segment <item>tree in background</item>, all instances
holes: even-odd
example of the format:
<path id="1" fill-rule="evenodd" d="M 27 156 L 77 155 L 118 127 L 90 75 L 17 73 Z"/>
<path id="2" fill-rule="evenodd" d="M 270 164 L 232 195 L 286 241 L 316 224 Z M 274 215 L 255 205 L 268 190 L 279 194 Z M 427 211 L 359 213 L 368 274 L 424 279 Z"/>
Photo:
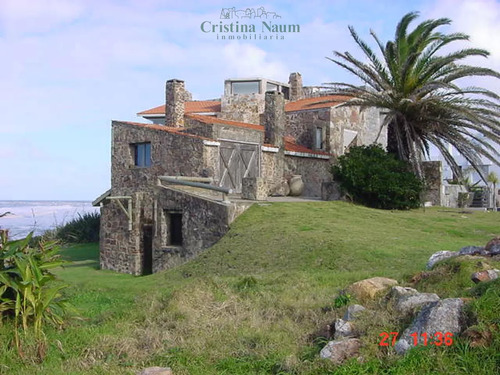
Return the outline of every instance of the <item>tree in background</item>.
<path id="1" fill-rule="evenodd" d="M 368 60 L 357 60 L 350 52 L 334 52 L 335 57 L 330 60 L 360 78 L 364 86 L 342 83 L 329 83 L 336 93 L 354 98 L 342 105 L 379 108 L 385 116 L 384 126 L 388 126 L 388 151 L 395 154 L 400 159 L 410 162 L 415 173 L 422 178 L 421 160 L 425 155 L 429 156 L 430 144 L 435 145 L 457 176 L 461 176 L 461 170 L 448 148 L 449 143 L 475 168 L 485 182 L 486 177 L 479 167 L 482 155 L 497 163 L 500 158 L 500 115 L 499 96 L 491 91 L 476 86 L 461 88 L 455 82 L 460 79 L 481 76 L 500 78 L 500 74 L 493 70 L 460 63 L 466 58 L 477 56 L 486 57 L 490 54 L 482 49 L 472 48 L 460 49 L 454 52 L 439 54 L 452 43 L 470 39 L 467 35 L 460 33 L 445 34 L 436 30 L 452 22 L 448 19 L 426 20 L 415 27 L 412 31 L 408 30 L 410 23 L 418 17 L 417 11 L 405 15 L 397 25 L 394 41 L 389 41 L 384 45 L 373 31 L 370 31 L 380 52 L 380 57 L 358 36 L 353 27 L 349 27 L 350 33 Z"/>
<path id="2" fill-rule="evenodd" d="M 488 175 L 487 180 L 490 184 L 491 183 L 493 187 L 492 192 L 492 206 L 495 211 L 497 210 L 497 194 L 496 187 L 499 182 L 499 178 L 496 174 L 495 172 L 490 172 Z"/>

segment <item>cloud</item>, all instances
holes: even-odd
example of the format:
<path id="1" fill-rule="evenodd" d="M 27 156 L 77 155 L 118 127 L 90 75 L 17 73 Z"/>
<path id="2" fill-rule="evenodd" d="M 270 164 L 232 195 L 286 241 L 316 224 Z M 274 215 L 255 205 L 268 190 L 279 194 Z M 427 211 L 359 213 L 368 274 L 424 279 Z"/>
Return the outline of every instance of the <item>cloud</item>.
<path id="1" fill-rule="evenodd" d="M 68 23 L 75 20 L 81 15 L 84 8 L 79 1 L 71 0 L 3 0 L 0 3 L 0 19 L 3 31 L 9 34 L 44 32 L 52 30 L 62 24 Z"/>
<path id="2" fill-rule="evenodd" d="M 289 69 L 286 65 L 278 60 L 274 60 L 270 58 L 267 52 L 260 48 L 254 45 L 235 42 L 224 46 L 222 52 L 224 60 L 227 64 L 225 68 L 227 74 L 232 74 L 238 77 L 247 77 L 258 76 L 275 77 L 281 80 L 288 80 Z"/>

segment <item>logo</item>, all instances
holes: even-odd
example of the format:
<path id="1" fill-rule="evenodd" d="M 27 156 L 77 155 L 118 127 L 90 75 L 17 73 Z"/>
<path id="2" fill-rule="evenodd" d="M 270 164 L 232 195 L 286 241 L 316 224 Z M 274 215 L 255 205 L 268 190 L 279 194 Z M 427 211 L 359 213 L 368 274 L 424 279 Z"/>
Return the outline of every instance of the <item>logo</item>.
<path id="1" fill-rule="evenodd" d="M 230 8 L 222 8 L 220 15 L 220 22 L 204 21 L 200 24 L 200 28 L 203 33 L 215 35 L 217 40 L 284 40 L 286 35 L 300 32 L 300 24 L 289 24 L 281 22 L 281 16 L 275 12 L 267 12 L 263 6 L 256 8 L 249 8 L 238 10 L 234 7 Z"/>

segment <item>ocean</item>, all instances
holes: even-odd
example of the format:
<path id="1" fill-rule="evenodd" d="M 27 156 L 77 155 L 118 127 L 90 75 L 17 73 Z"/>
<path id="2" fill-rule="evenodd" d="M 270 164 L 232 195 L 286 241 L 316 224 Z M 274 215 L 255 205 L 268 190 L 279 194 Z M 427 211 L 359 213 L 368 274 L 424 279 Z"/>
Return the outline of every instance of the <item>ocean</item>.
<path id="1" fill-rule="evenodd" d="M 9 229 L 9 238 L 14 239 L 22 238 L 32 231 L 37 235 L 43 234 L 47 230 L 53 229 L 58 226 L 62 225 L 85 213 L 99 212 L 99 207 L 93 207 L 90 201 L 0 201 L 0 214 L 7 212 L 11 213 L 0 218 L 0 229 Z"/>

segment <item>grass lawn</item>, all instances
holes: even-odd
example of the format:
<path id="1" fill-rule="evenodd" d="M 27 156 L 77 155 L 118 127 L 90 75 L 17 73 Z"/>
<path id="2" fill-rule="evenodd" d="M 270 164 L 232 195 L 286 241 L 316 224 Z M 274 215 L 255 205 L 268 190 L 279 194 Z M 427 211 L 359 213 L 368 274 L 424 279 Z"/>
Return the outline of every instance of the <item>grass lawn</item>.
<path id="1" fill-rule="evenodd" d="M 370 209 L 341 202 L 256 204 L 236 220 L 228 234 L 213 247 L 197 258 L 175 269 L 145 277 L 136 277 L 98 269 L 98 248 L 96 244 L 71 246 L 63 250 L 63 256 L 74 262 L 56 271 L 62 281 L 69 285 L 66 295 L 78 311 L 78 317 L 69 321 L 62 331 L 50 328 L 46 330 L 49 347 L 45 360 L 39 364 L 29 354 L 32 346 L 26 338 L 25 358 L 20 358 L 13 346 L 10 324 L 0 325 L 0 374 L 134 374 L 145 366 L 170 366 L 176 374 L 482 374 L 495 374 L 500 366 L 500 290 L 498 281 L 474 289 L 469 275 L 477 268 L 477 260 L 452 261 L 438 267 L 415 286 L 422 291 L 435 291 L 442 297 L 475 297 L 468 307 L 469 322 L 491 336 L 487 347 L 472 348 L 467 340 L 459 339 L 449 348 L 417 348 L 403 358 L 394 355 L 391 348 L 380 348 L 378 333 L 391 329 L 403 330 L 402 322 L 382 313 L 366 324 L 363 352 L 365 362 L 352 361 L 339 368 L 319 358 L 318 353 L 325 342 L 314 333 L 343 314 L 344 308 L 334 308 L 334 300 L 340 291 L 353 282 L 372 276 L 392 277 L 406 286 L 414 275 L 423 270 L 430 254 L 440 250 L 456 250 L 467 245 L 483 245 L 494 236 L 500 235 L 500 213 L 486 212 L 467 213 L 442 208 L 397 212 Z M 375 310 L 383 302 L 375 301 L 366 304 Z M 491 261 L 491 265 L 500 268 L 500 263 Z"/>

